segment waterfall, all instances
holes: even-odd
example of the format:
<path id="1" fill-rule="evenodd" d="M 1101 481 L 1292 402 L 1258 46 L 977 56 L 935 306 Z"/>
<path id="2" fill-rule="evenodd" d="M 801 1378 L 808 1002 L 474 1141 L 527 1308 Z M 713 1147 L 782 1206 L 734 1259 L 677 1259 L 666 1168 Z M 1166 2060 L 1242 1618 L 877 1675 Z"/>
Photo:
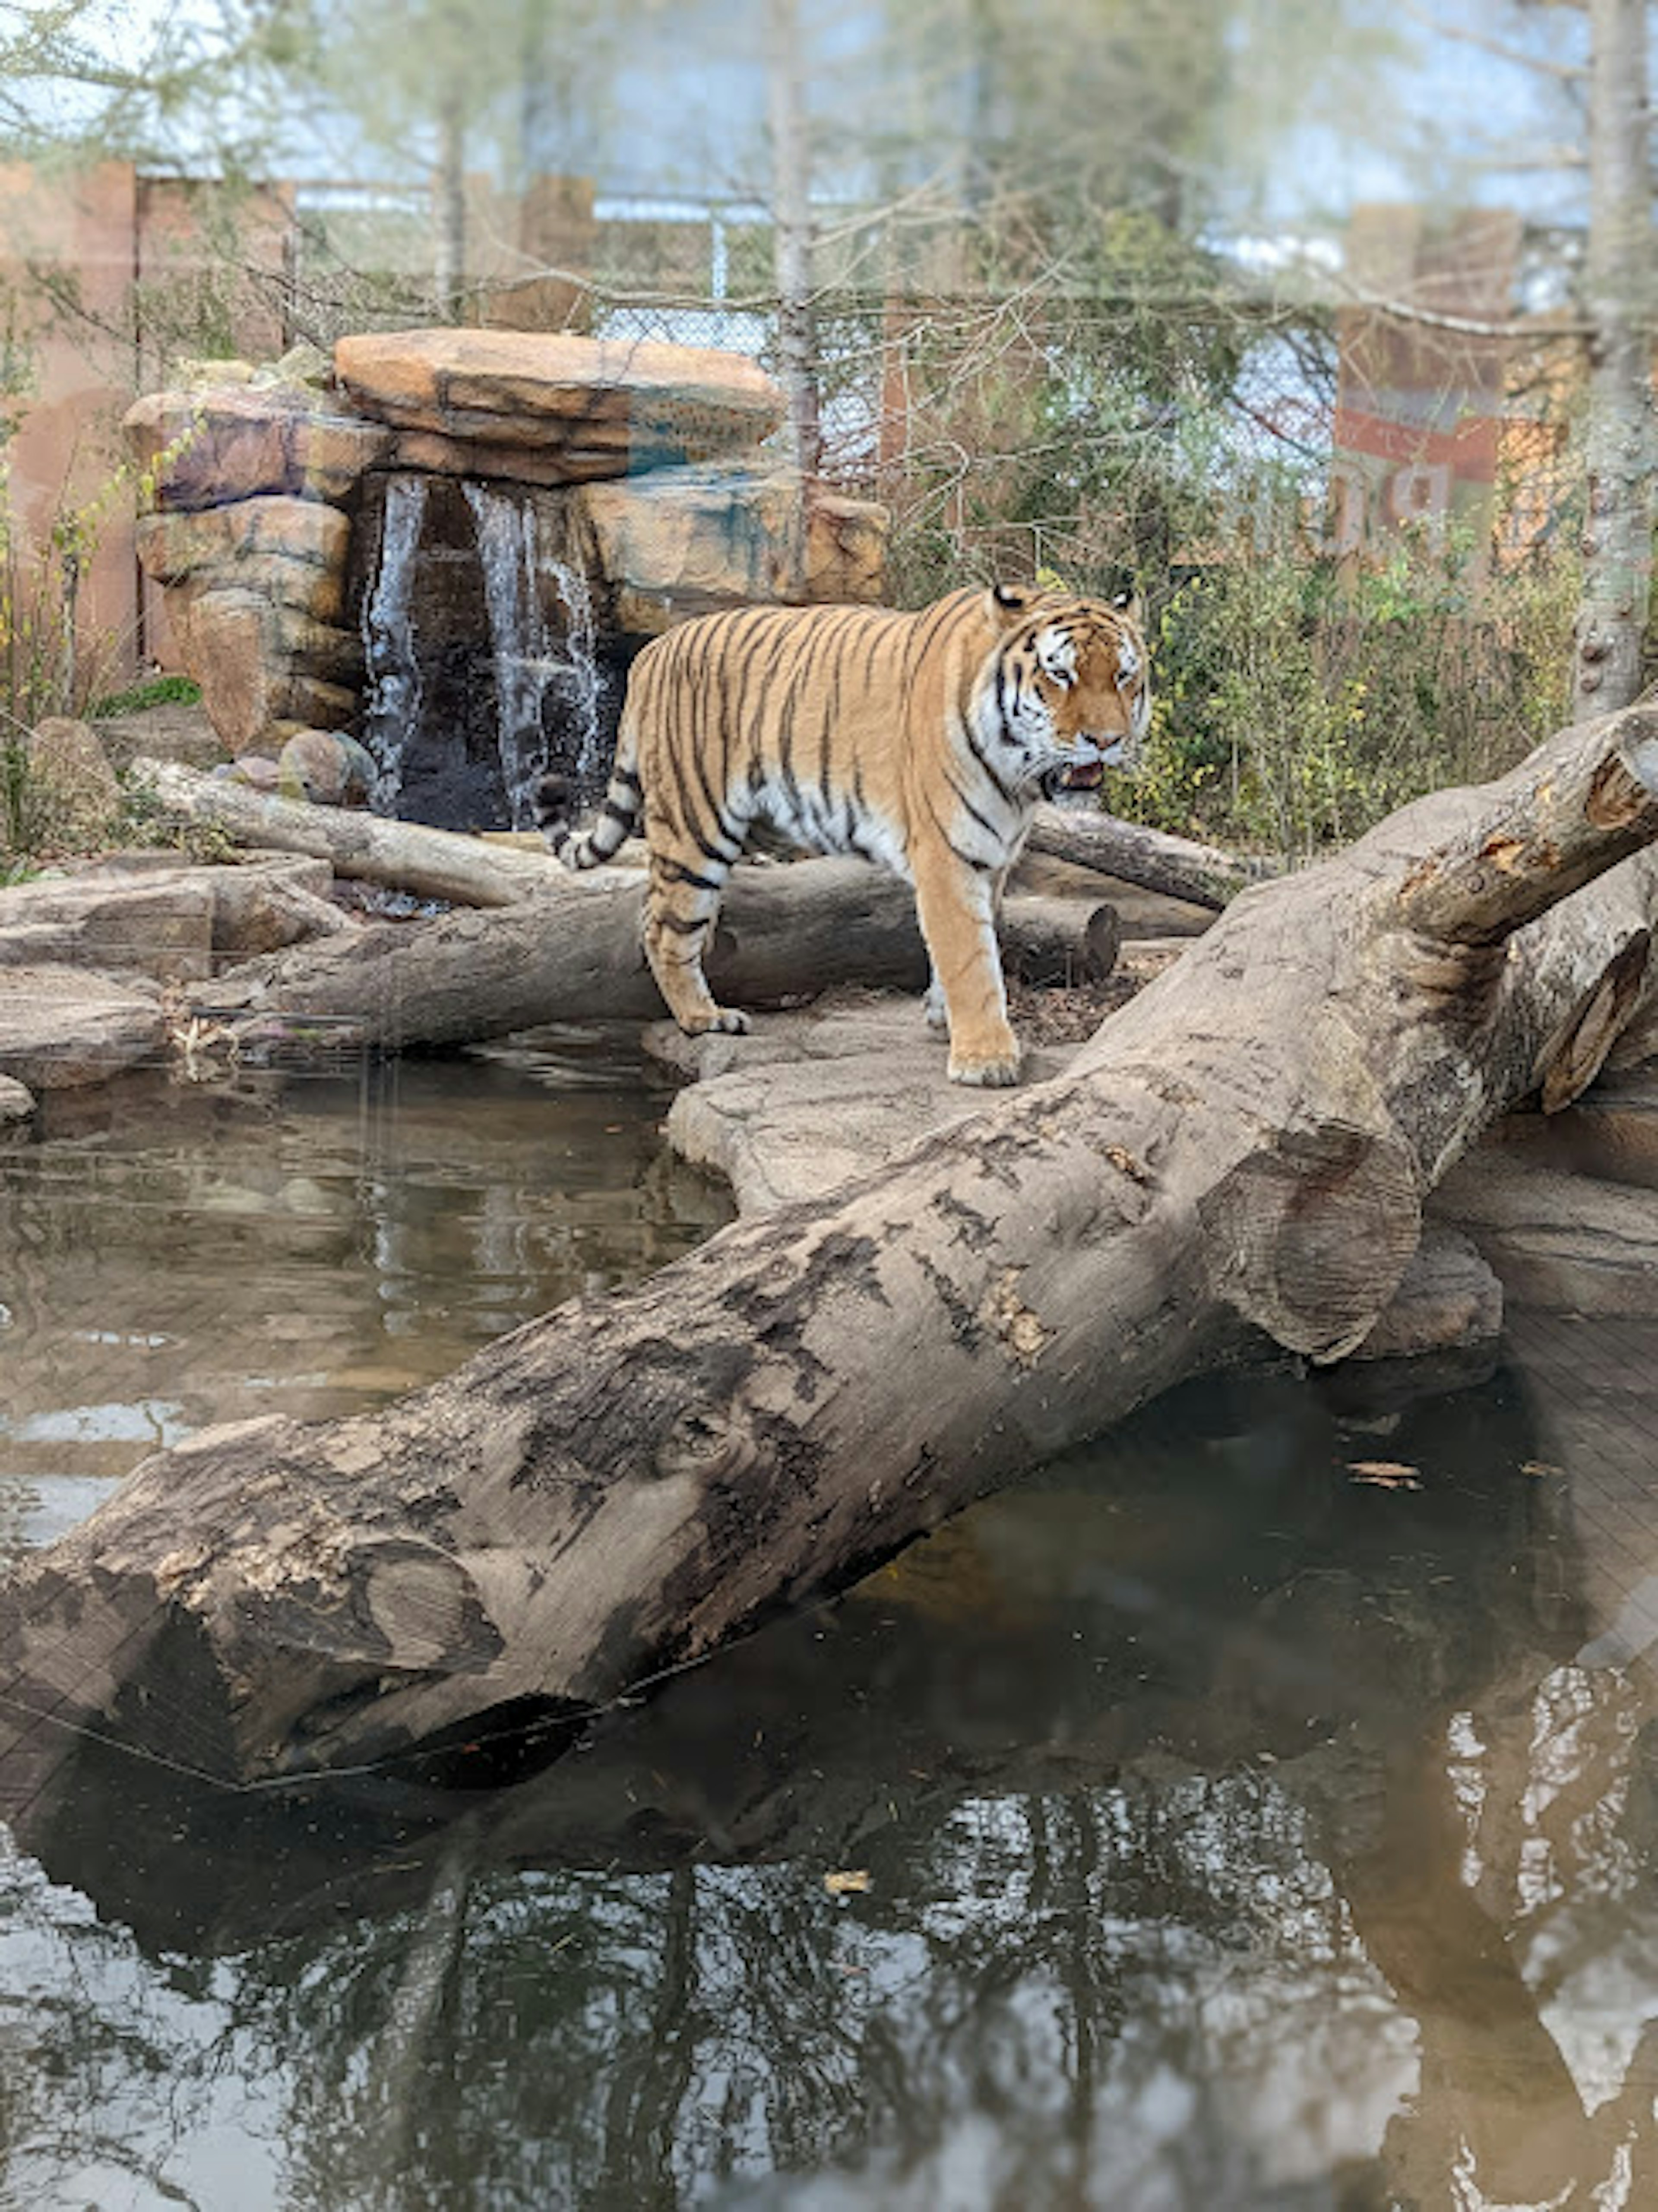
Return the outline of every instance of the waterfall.
<path id="1" fill-rule="evenodd" d="M 462 486 L 474 520 L 493 653 L 497 697 L 497 739 L 510 822 L 515 830 L 529 826 L 533 816 L 529 794 L 550 759 L 545 708 L 550 697 L 556 702 L 559 727 L 574 741 L 560 748 L 578 787 L 592 783 L 603 755 L 599 710 L 604 680 L 597 659 L 591 597 L 585 572 L 578 566 L 542 555 L 536 509 L 532 502 L 470 480 Z M 551 582 L 566 610 L 567 630 L 561 645 L 549 621 L 541 588 L 544 575 Z"/>
<path id="2" fill-rule="evenodd" d="M 569 705 L 574 731 L 570 768 L 576 784 L 584 793 L 593 791 L 603 769 L 607 767 L 601 709 L 606 680 L 598 656 L 596 629 L 588 574 L 583 565 L 555 560 L 548 565 L 567 612 L 567 656 L 558 675 L 560 687 Z"/>
<path id="3" fill-rule="evenodd" d="M 372 591 L 365 596 L 361 617 L 366 668 L 362 738 L 376 768 L 369 805 L 378 814 L 394 816 L 401 795 L 404 760 L 416 728 L 422 702 L 422 684 L 415 654 L 412 592 L 415 563 L 426 512 L 427 481 L 422 476 L 400 475 L 388 478 L 384 509 L 380 561 Z"/>

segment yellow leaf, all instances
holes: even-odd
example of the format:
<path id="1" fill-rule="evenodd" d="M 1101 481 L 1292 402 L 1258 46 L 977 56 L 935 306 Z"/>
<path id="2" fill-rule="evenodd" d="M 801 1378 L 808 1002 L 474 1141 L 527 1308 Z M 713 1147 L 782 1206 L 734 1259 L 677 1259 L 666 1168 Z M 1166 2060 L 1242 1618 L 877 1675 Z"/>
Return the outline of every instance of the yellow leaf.
<path id="1" fill-rule="evenodd" d="M 1422 1486 L 1418 1478 L 1419 1469 L 1405 1463 L 1380 1461 L 1359 1461 L 1347 1463 L 1356 1480 L 1388 1488 L 1418 1490 Z"/>

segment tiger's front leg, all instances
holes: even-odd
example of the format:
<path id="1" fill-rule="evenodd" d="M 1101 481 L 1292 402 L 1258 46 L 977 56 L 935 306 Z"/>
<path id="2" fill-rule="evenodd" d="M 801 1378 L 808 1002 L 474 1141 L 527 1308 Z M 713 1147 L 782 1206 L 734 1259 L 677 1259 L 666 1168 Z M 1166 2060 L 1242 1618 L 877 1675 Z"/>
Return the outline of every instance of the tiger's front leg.
<path id="1" fill-rule="evenodd" d="M 688 1035 L 747 1033 L 750 1021 L 741 1011 L 719 1006 L 709 989 L 702 963 L 704 948 L 716 920 L 729 866 L 717 857 L 700 855 L 696 867 L 651 853 L 643 936 L 645 957 L 675 1023 Z"/>
<path id="2" fill-rule="evenodd" d="M 1014 1085 L 1018 1080 L 1022 1054 L 1010 1024 L 994 916 L 996 883 L 991 875 L 974 870 L 947 850 L 942 856 L 914 856 L 914 866 L 919 921 L 931 960 L 933 982 L 942 992 L 950 1033 L 949 1079 L 957 1083 L 994 1087 Z"/>

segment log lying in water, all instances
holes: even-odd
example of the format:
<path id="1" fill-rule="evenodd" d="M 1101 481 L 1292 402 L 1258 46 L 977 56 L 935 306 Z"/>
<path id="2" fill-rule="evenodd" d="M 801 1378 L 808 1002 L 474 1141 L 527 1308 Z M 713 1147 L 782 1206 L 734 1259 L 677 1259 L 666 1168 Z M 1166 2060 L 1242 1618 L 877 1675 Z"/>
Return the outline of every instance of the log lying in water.
<path id="1" fill-rule="evenodd" d="M 1483 1127 L 1518 1099 L 1588 1083 L 1644 989 L 1658 874 L 1641 849 L 1658 834 L 1658 710 L 1637 708 L 1558 737 L 1500 784 L 1418 801 L 1335 860 L 1243 895 L 1175 967 L 1105 1024 L 1066 1076 L 1011 1097 L 832 1196 L 737 1224 L 627 1297 L 579 1301 L 493 1345 L 453 1376 L 374 1417 L 311 1427 L 276 1419 L 207 1433 L 144 1462 L 104 1510 L 18 1575 L 0 1611 L 0 1811 L 46 1784 L 64 1731 L 88 1726 L 195 1768 L 242 1779 L 397 1758 L 437 1737 L 461 1746 L 525 1730 L 556 1745 L 588 1714 L 738 1634 L 779 1605 L 847 1582 L 976 1493 L 1114 1420 L 1182 1376 L 1264 1341 L 1321 1362 L 1351 1351 L 1388 1304 L 1419 1238 L 1422 1198 Z"/>

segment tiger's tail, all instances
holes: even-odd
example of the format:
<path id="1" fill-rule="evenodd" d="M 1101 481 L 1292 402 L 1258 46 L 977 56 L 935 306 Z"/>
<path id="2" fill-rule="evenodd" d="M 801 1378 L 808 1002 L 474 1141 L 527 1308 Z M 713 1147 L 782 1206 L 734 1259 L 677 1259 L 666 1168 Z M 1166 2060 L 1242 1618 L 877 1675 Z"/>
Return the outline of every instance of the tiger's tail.
<path id="1" fill-rule="evenodd" d="M 578 833 L 569 817 L 570 787 L 566 778 L 552 773 L 544 776 L 535 787 L 532 800 L 534 823 L 554 853 L 572 870 L 581 871 L 609 862 L 637 826 L 641 809 L 641 785 L 634 763 L 632 751 L 624 737 L 618 747 L 611 777 L 596 820 L 587 830 Z"/>

